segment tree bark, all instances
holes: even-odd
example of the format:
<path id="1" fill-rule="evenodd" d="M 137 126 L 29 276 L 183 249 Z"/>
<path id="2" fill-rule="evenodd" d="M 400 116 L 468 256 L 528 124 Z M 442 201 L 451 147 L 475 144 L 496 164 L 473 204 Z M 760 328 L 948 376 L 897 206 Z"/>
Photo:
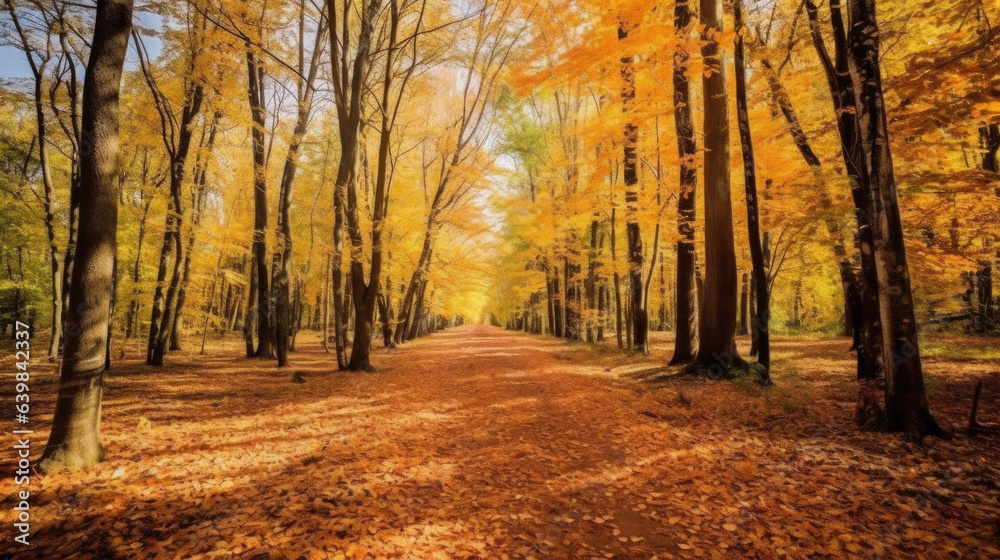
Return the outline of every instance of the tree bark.
<path id="1" fill-rule="evenodd" d="M 732 367 L 742 361 L 736 353 L 731 351 L 735 333 L 737 290 L 737 273 L 734 243 L 730 177 L 728 100 L 725 73 L 725 56 L 714 36 L 723 32 L 722 0 L 701 0 L 700 18 L 704 28 L 702 53 L 706 69 L 703 78 L 704 101 L 705 171 L 705 297 L 702 301 L 703 319 L 699 326 L 699 348 L 696 361 L 700 367 L 709 369 L 716 375 L 726 375 Z"/>
<path id="2" fill-rule="evenodd" d="M 697 328 L 697 301 L 695 295 L 695 236 L 697 169 L 695 161 L 696 151 L 693 120 L 690 97 L 690 87 L 686 66 L 690 54 L 679 44 L 673 55 L 673 92 L 674 118 L 680 164 L 678 207 L 678 240 L 676 244 L 675 343 L 670 365 L 686 364 L 694 360 L 694 345 Z M 675 31 L 678 37 L 686 36 L 690 30 L 692 18 L 688 2 L 679 1 L 675 3 L 674 23 Z"/>
<path id="3" fill-rule="evenodd" d="M 248 45 L 246 56 L 248 75 L 248 99 L 253 121 L 251 131 L 254 177 L 254 225 L 252 247 L 252 255 L 257 284 L 255 314 L 257 337 L 257 347 L 253 356 L 263 358 L 275 358 L 274 330 L 270 305 L 271 296 L 269 270 L 267 263 L 266 233 L 268 218 L 265 148 L 265 94 L 263 82 L 264 69 Z"/>
<path id="4" fill-rule="evenodd" d="M 79 240 L 74 271 L 71 284 L 68 328 L 52 430 L 39 466 L 44 471 L 58 464 L 73 470 L 92 466 L 104 458 L 99 436 L 103 376 L 105 364 L 114 258 L 117 248 L 117 234 L 119 143 L 119 90 L 132 22 L 132 0 L 98 0 L 92 45 L 83 94 L 82 136 L 88 147 L 81 155 Z"/>
<path id="5" fill-rule="evenodd" d="M 181 237 L 184 211 L 182 201 L 187 158 L 190 151 L 196 118 L 200 111 L 203 99 L 203 86 L 199 83 L 192 85 L 185 83 L 184 102 L 179 123 L 177 123 L 169 102 L 160 89 L 148 66 L 148 62 L 142 42 L 137 32 L 132 32 L 136 48 L 140 56 L 140 65 L 161 122 L 161 138 L 168 155 L 169 165 L 169 198 L 153 303 L 147 347 L 147 365 L 163 366 L 177 308 L 177 299 L 183 273 L 184 249 Z M 165 285 L 169 270 L 170 279 L 169 285 Z"/>
<path id="6" fill-rule="evenodd" d="M 857 289 L 861 299 L 860 318 L 861 333 L 855 344 L 858 353 L 857 374 L 858 379 L 876 379 L 884 374 L 882 367 L 882 339 L 877 274 L 874 254 L 871 250 L 874 244 L 872 224 L 871 187 L 862 170 L 863 157 L 858 128 L 853 79 L 849 71 L 847 33 L 841 0 L 830 0 L 830 7 L 834 44 L 834 60 L 830 59 L 818 23 L 818 12 L 812 0 L 807 0 L 806 5 L 814 47 L 821 61 L 831 92 L 845 166 L 849 179 L 857 223 L 857 234 L 860 251 L 861 274 L 856 280 L 861 282 Z"/>
<path id="7" fill-rule="evenodd" d="M 198 154 L 194 168 L 194 184 L 192 196 L 192 210 L 193 214 L 188 234 L 187 243 L 184 253 L 184 260 L 182 272 L 176 298 L 175 310 L 170 327 L 170 336 L 169 351 L 180 351 L 180 334 L 182 327 L 182 317 L 186 301 L 187 287 L 189 283 L 192 257 L 204 207 L 207 188 L 207 177 L 208 159 L 214 148 L 218 125 L 222 115 L 220 111 L 215 111 L 212 124 L 208 128 L 206 141 L 206 132 L 203 128 L 200 144 L 201 149 Z"/>
<path id="8" fill-rule="evenodd" d="M 886 372 L 885 411 L 888 428 L 901 431 L 914 439 L 929 435 L 943 435 L 943 431 L 930 413 L 923 378 L 910 283 L 882 90 L 879 43 L 879 31 L 875 13 L 875 0 L 848 0 L 849 26 L 849 70 L 853 83 L 860 144 L 864 155 L 861 170 L 871 185 L 871 200 L 874 246 L 862 246 L 862 251 L 873 251 L 877 269 L 883 346 L 883 366 Z"/>
<path id="9" fill-rule="evenodd" d="M 316 32 L 308 70 L 303 69 L 300 64 L 300 73 L 305 71 L 306 75 L 298 84 L 296 121 L 288 147 L 280 185 L 277 231 L 277 249 L 275 254 L 277 262 L 275 316 L 276 341 L 278 366 L 281 367 L 287 364 L 293 327 L 290 300 L 290 284 L 292 245 L 291 220 L 290 213 L 292 189 L 298 166 L 299 151 L 306 133 L 312 111 L 315 88 L 315 80 L 319 72 L 320 60 L 326 38 L 326 18 L 321 17 Z M 304 57 L 303 52 L 304 6 L 300 6 L 299 37 L 299 56 L 300 62 Z"/>
<path id="10" fill-rule="evenodd" d="M 648 354 L 647 317 L 643 299 L 644 290 L 642 274 L 643 265 L 642 241 L 638 217 L 639 203 L 638 180 L 638 157 L 637 152 L 638 126 L 630 120 L 631 105 L 635 97 L 634 68 L 632 54 L 621 57 L 621 72 L 623 83 L 621 92 L 623 111 L 626 119 L 623 148 L 623 176 L 625 187 L 626 232 L 629 270 L 630 302 L 630 311 L 632 322 L 633 342 L 632 349 Z M 630 30 L 625 22 L 619 20 L 618 37 L 619 41 L 626 39 Z"/>
<path id="11" fill-rule="evenodd" d="M 736 34 L 735 55 L 736 94 L 737 114 L 743 159 L 745 192 L 747 212 L 747 228 L 753 275 L 758 291 L 756 295 L 757 306 L 752 321 L 752 336 L 758 343 L 758 363 L 764 368 L 760 375 L 764 383 L 770 384 L 769 307 L 769 296 L 766 289 L 767 283 L 760 229 L 759 207 L 757 192 L 756 167 L 748 110 L 745 49 L 743 35 L 742 0 L 734 0 L 734 25 Z M 746 308 L 746 287 L 749 279 L 744 275 L 743 283 L 744 291 L 742 302 L 743 319 L 742 324 L 745 332 L 747 319 Z"/>
<path id="12" fill-rule="evenodd" d="M 613 280 L 615 295 L 616 327 L 616 334 L 618 349 L 623 351 L 626 347 L 626 342 L 623 337 L 622 299 L 621 294 L 620 277 L 616 266 L 614 266 Z M 612 262 L 617 263 L 616 241 L 617 237 L 616 209 L 612 202 L 611 223 L 611 246 Z"/>

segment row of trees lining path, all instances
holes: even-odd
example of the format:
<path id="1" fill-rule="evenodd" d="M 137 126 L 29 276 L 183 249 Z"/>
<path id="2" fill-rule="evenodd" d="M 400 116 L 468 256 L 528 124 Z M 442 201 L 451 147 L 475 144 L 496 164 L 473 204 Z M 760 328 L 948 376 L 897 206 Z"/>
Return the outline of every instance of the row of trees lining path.
<path id="1" fill-rule="evenodd" d="M 169 351 L 178 349 L 196 233 L 206 201 L 206 173 L 224 115 L 214 83 L 201 75 L 211 48 L 225 37 L 240 47 L 245 60 L 253 193 L 253 233 L 243 327 L 247 355 L 288 364 L 301 316 L 301 293 L 291 270 L 293 228 L 292 195 L 322 79 L 331 85 L 339 151 L 329 204 L 334 217 L 329 272 L 333 331 L 323 342 L 332 341 L 338 368 L 372 372 L 371 353 L 381 315 L 384 344 L 391 346 L 416 337 L 424 325 L 441 323 L 424 308 L 430 274 L 444 217 L 473 198 L 471 171 L 484 164 L 509 63 L 528 30 L 534 9 L 509 0 L 488 1 L 450 22 L 430 17 L 428 1 L 370 0 L 325 3 L 308 27 L 304 2 L 298 14 L 297 61 L 289 62 L 267 48 L 265 16 L 193 5 L 186 15 L 190 41 L 180 106 L 170 99 L 151 64 L 141 34 L 133 30 L 131 1 L 98 0 L 78 108 L 74 62 L 65 63 L 73 116 L 70 192 L 69 240 L 62 259 L 56 247 L 47 156 L 44 66 L 51 59 L 37 56 L 11 0 L 6 7 L 34 76 L 37 130 L 52 267 L 53 334 L 48 355 L 61 359 L 59 404 L 42 464 L 83 468 L 102 460 L 99 432 L 103 373 L 110 365 L 110 341 L 120 267 L 117 248 L 121 174 L 119 120 L 123 71 L 130 42 L 138 55 L 140 72 L 154 104 L 168 161 L 162 180 L 170 189 L 147 340 L 147 364 L 162 366 Z M 855 211 L 858 271 L 855 275 L 843 242 L 836 245 L 858 358 L 858 373 L 871 414 L 860 420 L 866 427 L 903 432 L 913 438 L 944 434 L 928 409 L 886 112 L 876 0 L 829 1 L 829 30 L 815 2 L 804 2 L 811 39 L 828 84 Z M 726 11 L 721 0 L 701 0 L 697 12 L 700 34 L 704 207 L 704 263 L 698 264 L 694 227 L 698 167 L 691 162 L 696 150 L 687 50 L 679 46 L 672 58 L 672 105 L 680 159 L 675 314 L 678 332 L 672 363 L 725 376 L 748 365 L 735 349 L 739 293 L 730 166 L 729 64 L 724 22 L 731 16 L 735 26 L 736 114 L 743 165 L 755 309 L 750 323 L 761 380 L 769 383 L 770 280 L 765 269 L 767 242 L 760 225 L 755 156 L 747 98 L 747 49 L 753 47 L 739 0 Z M 424 168 L 423 185 L 429 208 L 420 254 L 400 292 L 400 309 L 392 309 L 386 225 L 392 210 L 390 191 L 402 151 L 400 112 L 414 79 L 436 61 L 423 43 L 438 30 L 461 23 L 470 31 L 458 41 L 469 52 L 453 67 L 462 105 L 450 137 L 438 143 L 441 170 L 434 185 Z M 639 142 L 649 123 L 636 118 L 638 64 L 629 42 L 643 31 L 645 12 L 631 7 L 617 12 L 616 39 L 626 50 L 620 59 L 620 97 L 600 99 L 601 106 L 622 116 L 621 143 L 609 142 L 621 162 L 628 271 L 614 276 L 618 339 L 622 348 L 622 314 L 627 315 L 627 346 L 648 353 L 649 291 L 661 233 L 657 222 L 649 263 L 644 261 L 639 170 L 648 165 L 659 181 L 667 172 L 640 157 Z M 294 123 L 280 178 L 274 244 L 268 247 L 269 203 L 267 164 L 274 138 L 269 138 L 266 60 L 287 67 L 296 78 Z M 556 300 L 570 299 L 572 266 L 564 256 L 562 295 L 555 260 L 544 263 L 550 332 L 584 338 L 575 309 Z M 777 81 L 774 94 L 800 151 L 811 168 L 820 167 Z M 673 19 L 678 36 L 691 31 L 695 16 L 692 3 L 676 2 Z M 594 260 L 584 290 L 592 308 L 611 304 L 607 292 L 596 284 Z M 377 145 L 371 166 L 363 144 L 369 134 Z M 591 227 L 591 249 L 597 254 L 599 219 Z M 873 398 L 876 379 L 884 384 L 884 398 Z M 578 182 L 578 170 L 568 170 L 566 183 Z M 59 18 L 54 16 L 50 26 L 58 39 Z M 190 202 L 181 187 L 194 183 Z M 586 327 L 587 339 L 603 337 Z M 824 38 L 833 37 L 832 55 Z M 45 17 L 62 13 L 39 9 Z"/>
<path id="2" fill-rule="evenodd" d="M 854 274 L 842 242 L 834 250 L 844 276 L 845 305 L 852 320 L 858 361 L 857 377 L 862 381 L 858 423 L 866 428 L 903 432 L 913 438 L 944 434 L 929 411 L 921 366 L 916 323 L 883 96 L 879 34 L 875 0 L 832 0 L 828 5 L 832 30 L 822 30 L 816 3 L 806 2 L 812 41 L 828 82 L 856 213 L 856 250 L 860 257 L 860 274 Z M 698 10 L 701 34 L 704 158 L 704 276 L 697 276 L 693 226 L 697 169 L 689 161 L 695 153 L 686 52 L 682 45 L 673 57 L 673 94 L 681 192 L 677 199 L 679 239 L 677 243 L 675 317 L 677 335 L 671 364 L 724 377 L 747 365 L 735 347 L 739 282 L 736 264 L 730 177 L 730 118 L 727 79 L 729 61 L 717 38 L 724 36 L 723 0 L 701 0 Z M 741 0 L 731 4 L 736 30 L 736 105 L 743 161 L 755 311 L 749 321 L 758 373 L 763 383 L 770 383 L 769 304 L 770 283 L 765 267 L 759 219 L 756 167 L 747 103 L 747 50 Z M 622 309 L 632 320 L 628 327 L 629 348 L 648 353 L 648 279 L 644 286 L 642 237 L 636 219 L 637 125 L 629 116 L 635 93 L 634 54 L 627 51 L 621 58 L 621 110 L 625 121 L 622 166 L 625 193 L 630 302 L 621 306 L 617 273 L 615 277 L 619 347 L 622 347 Z M 568 325 L 578 320 L 569 303 L 558 305 L 558 287 L 547 289 L 550 332 L 577 340 L 581 331 Z M 772 79 L 772 87 L 797 146 L 811 168 L 820 166 L 779 82 Z M 692 19 L 691 2 L 676 2 L 674 16 L 675 32 L 680 37 L 689 31 Z M 618 14 L 618 40 L 624 40 L 640 23 Z M 884 400 L 878 402 L 874 380 L 884 380 Z M 829 33 L 834 37 L 834 53 L 830 53 L 823 38 Z M 565 298 L 571 302 L 576 298 L 567 284 Z M 765 58 L 761 63 L 770 71 L 771 63 Z M 653 237 L 659 240 L 659 222 Z M 533 309 L 531 301 L 521 309 Z"/>

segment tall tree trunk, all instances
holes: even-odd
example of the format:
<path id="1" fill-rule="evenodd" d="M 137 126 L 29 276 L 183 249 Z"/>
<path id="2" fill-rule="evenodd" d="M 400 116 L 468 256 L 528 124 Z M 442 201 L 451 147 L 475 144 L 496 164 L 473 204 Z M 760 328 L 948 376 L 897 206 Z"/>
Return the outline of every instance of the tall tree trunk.
<path id="1" fill-rule="evenodd" d="M 740 292 L 740 317 L 738 335 L 749 335 L 748 301 L 749 303 L 749 284 L 750 286 L 749 274 L 745 273 L 742 276 Z"/>
<path id="2" fill-rule="evenodd" d="M 161 246 L 158 269 L 151 312 L 150 326 L 148 335 L 146 363 L 150 365 L 162 365 L 163 355 L 158 348 L 159 333 L 161 326 L 166 304 L 166 282 L 168 269 L 172 254 L 175 248 L 173 231 L 175 227 L 177 212 L 175 196 L 169 196 L 164 235 Z M 171 179 L 171 190 L 173 190 L 174 179 Z"/>
<path id="3" fill-rule="evenodd" d="M 394 64 L 397 47 L 397 35 L 400 18 L 397 0 L 389 0 L 389 17 L 388 44 L 386 50 L 381 104 L 383 108 L 381 121 L 375 189 L 372 203 L 371 254 L 370 267 L 367 284 L 362 259 L 364 247 L 361 231 L 356 183 L 349 186 L 347 212 L 349 238 L 352 246 L 351 257 L 351 276 L 355 317 L 354 333 L 348 369 L 352 371 L 375 371 L 370 362 L 370 355 L 377 303 L 377 297 L 380 290 L 383 255 L 383 226 L 388 207 L 388 184 L 389 146 L 393 115 L 389 108 L 393 81 Z M 380 1 L 370 0 L 360 31 L 362 37 L 371 36 Z"/>
<path id="4" fill-rule="evenodd" d="M 598 306 L 597 299 L 597 255 L 598 229 L 599 223 L 596 219 L 591 222 L 590 250 L 588 254 L 588 272 L 586 284 L 586 294 L 588 306 L 588 311 L 586 325 L 586 339 L 589 344 L 595 342 L 595 330 L 597 317 L 595 312 Z"/>
<path id="5" fill-rule="evenodd" d="M 882 333 L 877 273 L 874 253 L 870 249 L 874 244 L 871 203 L 871 184 L 862 169 L 863 152 L 858 137 L 858 124 L 853 79 L 849 70 L 847 32 L 841 0 L 830 0 L 830 7 L 834 44 L 834 59 L 830 60 L 818 23 L 818 12 L 812 0 L 807 0 L 806 5 L 813 43 L 821 61 L 831 92 L 845 166 L 850 183 L 858 229 L 857 233 L 861 266 L 859 293 L 862 301 L 860 323 L 862 331 L 859 339 L 856 343 L 858 355 L 857 366 L 857 379 L 876 379 L 884 374 L 882 367 Z"/>
<path id="6" fill-rule="evenodd" d="M 324 287 L 322 297 L 322 324 L 321 331 L 323 339 L 322 345 L 324 350 L 329 354 L 329 334 L 330 298 L 332 274 L 331 257 L 329 252 L 326 257 L 324 272 Z"/>
<path id="7" fill-rule="evenodd" d="M 604 339 L 604 332 L 606 321 L 606 312 L 608 307 L 607 302 L 607 293 L 606 278 L 598 280 L 599 284 L 598 293 L 597 334 L 597 341 L 601 343 Z M 603 255 L 604 245 L 604 235 L 602 232 L 599 242 L 599 252 Z"/>
<path id="8" fill-rule="evenodd" d="M 370 0 L 363 6 L 353 60 L 350 56 L 350 8 L 345 4 L 341 20 L 342 28 L 338 30 L 338 2 L 326 0 L 326 10 L 330 31 L 330 46 L 335 102 L 338 115 L 338 129 L 341 148 L 334 194 L 337 212 L 334 229 L 333 279 L 338 365 L 342 369 L 350 368 L 355 356 L 346 357 L 346 327 L 348 310 L 344 308 L 341 296 L 343 279 L 340 272 L 342 253 L 344 218 L 348 221 L 352 247 L 360 244 L 360 226 L 357 222 L 356 179 L 355 171 L 359 145 L 359 132 L 362 116 L 362 99 L 375 22 L 381 6 L 381 0 Z M 357 292 L 363 292 L 364 287 L 363 270 L 357 256 L 352 255 L 350 286 Z M 363 293 L 354 295 L 355 305 L 364 304 L 365 298 Z M 370 331 L 368 340 L 354 340 L 354 345 L 370 343 Z M 360 269 L 361 277 L 355 277 L 354 268 Z M 367 359 L 366 355 L 358 358 Z"/>
<path id="9" fill-rule="evenodd" d="M 184 103 L 176 138 L 172 128 L 161 129 L 161 135 L 169 157 L 169 200 L 154 297 L 147 349 L 147 365 L 163 366 L 177 310 L 177 300 L 183 273 L 184 249 L 181 237 L 184 211 L 182 201 L 187 158 L 190 150 L 196 118 L 200 111 L 203 99 L 203 86 L 195 85 L 185 91 Z M 166 114 L 172 110 L 159 88 L 148 67 L 138 33 L 134 33 L 135 42 L 140 53 L 140 62 L 147 84 L 154 99 L 154 104 L 163 121 L 167 122 Z M 164 289 L 169 268 L 170 282 Z"/>
<path id="10" fill-rule="evenodd" d="M 76 259 L 81 266 L 74 267 L 71 285 L 68 328 L 52 430 L 39 465 L 43 471 L 58 464 L 74 470 L 92 466 L 104 458 L 99 436 L 102 390 L 115 254 L 117 249 L 117 233 L 119 144 L 119 90 L 132 19 L 132 0 L 98 0 L 92 45 L 83 94 L 82 131 L 90 146 L 81 156 L 79 240 Z"/>
<path id="11" fill-rule="evenodd" d="M 555 299 L 556 293 L 553 287 L 553 281 L 551 277 L 550 265 L 546 262 L 545 265 L 546 282 L 548 331 L 548 335 L 555 335 Z"/>
<path id="12" fill-rule="evenodd" d="M 45 70 L 51 56 L 47 49 L 46 56 L 39 62 L 35 61 L 27 34 L 23 28 L 12 0 L 6 0 L 6 5 L 28 63 L 33 75 L 36 134 L 39 150 L 39 165 L 42 176 L 43 195 L 39 197 L 43 206 L 44 220 L 49 248 L 51 293 L 51 333 L 48 352 L 48 360 L 53 362 L 57 358 L 60 341 L 62 337 L 63 309 L 63 294 L 62 255 L 57 246 L 55 230 L 57 221 L 54 211 L 54 187 L 48 155 L 49 138 L 44 103 L 43 83 Z"/>
<path id="13" fill-rule="evenodd" d="M 889 428 L 901 431 L 914 438 L 944 434 L 930 412 L 923 379 L 903 233 L 897 196 L 882 88 L 878 27 L 876 19 L 875 0 L 849 0 L 850 31 L 848 35 L 850 74 L 853 80 L 860 142 L 864 156 L 862 170 L 871 184 L 874 247 L 861 247 L 874 252 L 878 277 L 883 347 L 883 366 L 886 372 L 885 411 Z"/>
<path id="14" fill-rule="evenodd" d="M 701 0 L 700 18 L 705 30 L 703 36 L 706 42 L 701 50 L 706 69 L 703 77 L 705 156 L 705 296 L 702 300 L 703 320 L 699 326 L 699 348 L 696 360 L 700 367 L 710 369 L 717 375 L 727 374 L 732 367 L 742 361 L 731 349 L 735 331 L 737 294 L 738 285 L 734 241 L 730 179 L 729 122 L 725 56 L 714 37 L 723 31 L 722 0 Z"/>
<path id="15" fill-rule="evenodd" d="M 690 97 L 690 86 L 686 66 L 690 56 L 684 47 L 678 46 L 673 55 L 673 94 L 674 116 L 680 166 L 678 206 L 678 240 L 676 245 L 675 340 L 674 352 L 669 365 L 678 365 L 690 362 L 694 359 L 694 344 L 697 327 L 697 301 L 695 297 L 695 235 L 697 168 L 695 161 L 696 151 L 693 120 Z M 686 36 L 690 32 L 692 17 L 688 1 L 677 1 L 675 5 L 674 21 L 675 31 L 678 37 Z"/>
<path id="16" fill-rule="evenodd" d="M 249 46 L 246 55 L 248 74 L 248 98 L 253 122 L 251 131 L 254 175 L 254 225 L 252 249 L 255 271 L 257 275 L 256 328 L 258 341 L 255 356 L 263 358 L 275 358 L 275 344 L 270 305 L 271 294 L 267 261 L 266 234 L 268 218 L 265 148 L 265 112 L 264 69 Z"/>
<path id="17" fill-rule="evenodd" d="M 634 67 L 632 55 L 621 57 L 621 74 L 624 82 L 621 91 L 623 110 L 626 119 L 623 148 L 623 177 L 625 186 L 626 226 L 628 253 L 630 296 L 630 312 L 632 321 L 633 341 L 633 349 L 648 354 L 648 319 L 643 299 L 644 290 L 642 274 L 643 270 L 643 255 L 642 242 L 638 217 L 639 205 L 638 178 L 638 156 L 637 152 L 638 126 L 630 120 L 631 106 L 635 96 Z M 618 29 L 618 41 L 625 40 L 631 28 L 620 19 Z"/>
<path id="18" fill-rule="evenodd" d="M 319 71 L 320 59 L 326 39 L 327 18 L 320 18 L 308 69 L 302 67 L 305 18 L 304 5 L 300 5 L 299 36 L 299 46 L 300 74 L 306 74 L 298 83 L 296 122 L 289 143 L 280 185 L 277 227 L 276 282 L 275 322 L 278 366 L 281 367 L 287 364 L 292 328 L 292 313 L 290 303 L 290 278 L 291 272 L 292 238 L 290 220 L 291 195 L 298 164 L 299 151 L 307 130 L 312 110 L 315 89 L 314 84 Z"/>
<path id="19" fill-rule="evenodd" d="M 126 323 L 125 338 L 129 339 L 138 334 L 139 334 L 139 315 L 141 307 L 138 298 L 141 293 L 138 287 L 141 277 L 142 251 L 145 238 L 145 231 L 151 204 L 153 200 L 153 196 L 148 196 L 143 207 L 143 212 L 138 233 L 136 256 L 132 268 L 132 275 L 133 289 Z"/>
<path id="20" fill-rule="evenodd" d="M 182 325 L 182 317 L 186 300 L 187 287 L 189 283 L 192 257 L 205 204 L 207 189 L 207 177 L 209 158 L 213 151 L 219 122 L 222 117 L 222 112 L 216 109 L 211 123 L 207 130 L 203 129 L 193 174 L 194 182 L 192 197 L 192 210 L 193 214 L 184 255 L 184 263 L 177 295 L 176 308 L 171 325 L 169 350 L 174 351 L 180 350 L 180 333 Z"/>
<path id="21" fill-rule="evenodd" d="M 614 271 L 613 276 L 613 280 L 615 295 L 616 327 L 616 334 L 618 349 L 623 351 L 626 347 L 626 342 L 623 337 L 622 299 L 621 294 L 620 277 L 617 271 L 616 239 L 617 237 L 616 210 L 612 202 L 611 223 L 611 239 L 610 243 L 611 247 L 612 261 L 616 265 L 612 267 Z"/>
<path id="22" fill-rule="evenodd" d="M 554 301 L 553 306 L 555 317 L 555 328 L 552 334 L 559 338 L 563 338 L 565 330 L 564 313 L 563 309 L 565 305 L 565 299 L 564 295 L 561 291 L 560 284 L 560 269 L 557 265 L 553 270 L 552 287 Z"/>
<path id="23" fill-rule="evenodd" d="M 246 349 L 246 357 L 251 358 L 255 356 L 256 350 L 254 338 L 257 322 L 258 284 L 258 277 L 256 269 L 256 260 L 251 258 L 250 262 L 248 298 L 245 307 L 244 319 L 242 328 Z"/>
<path id="24" fill-rule="evenodd" d="M 736 36 L 735 54 L 737 115 L 743 159 L 748 238 L 752 267 L 752 272 L 758 291 L 756 299 L 757 304 L 752 324 L 752 336 L 758 343 L 758 363 L 764 368 L 760 375 L 765 383 L 770 383 L 769 308 L 766 273 L 761 238 L 755 159 L 749 118 L 747 94 L 745 48 L 743 34 L 742 0 L 734 0 L 734 25 Z M 744 275 L 744 296 L 742 300 L 743 318 L 743 329 L 746 330 L 746 294 L 747 276 Z"/>
<path id="25" fill-rule="evenodd" d="M 346 343 L 344 336 L 346 331 L 347 311 L 344 305 L 343 260 L 343 231 L 346 200 L 347 182 L 354 181 L 353 177 L 345 180 L 341 185 L 338 174 L 338 180 L 335 184 L 334 201 L 334 208 L 335 214 L 333 235 L 334 245 L 331 257 L 331 266 L 329 270 L 331 278 L 334 324 L 334 335 L 335 349 L 339 369 L 344 370 L 347 366 Z M 342 159 L 341 166 L 345 165 Z"/>
<path id="26" fill-rule="evenodd" d="M 108 372 L 111 368 L 111 349 L 116 310 L 118 295 L 118 289 L 119 279 L 117 245 L 113 261 L 112 288 L 109 309 L 109 319 L 107 329 L 107 336 L 105 346 L 105 361 L 104 370 Z"/>

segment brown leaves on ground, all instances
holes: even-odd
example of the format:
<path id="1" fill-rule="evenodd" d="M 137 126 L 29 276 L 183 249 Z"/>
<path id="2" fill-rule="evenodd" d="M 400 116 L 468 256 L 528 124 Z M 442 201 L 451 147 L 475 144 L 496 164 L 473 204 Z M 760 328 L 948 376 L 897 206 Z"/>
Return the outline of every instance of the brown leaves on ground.
<path id="1" fill-rule="evenodd" d="M 16 558 L 102 559 L 107 558 L 375 559 L 390 558 L 821 558 L 862 557 L 985 558 L 1000 554 L 996 435 L 909 444 L 896 435 L 858 433 L 852 426 L 854 386 L 844 340 L 779 339 L 776 344 L 775 388 L 764 390 L 748 380 L 717 382 L 663 376 L 667 340 L 654 337 L 654 356 L 641 358 L 476 325 L 444 332 L 375 357 L 378 374 L 337 372 L 310 333 L 304 333 L 292 368 L 279 370 L 268 362 L 238 358 L 239 340 L 218 343 L 209 356 L 171 355 L 171 366 L 158 370 L 131 361 L 115 367 L 106 379 L 103 437 L 109 461 L 82 473 L 31 477 L 32 545 L 0 544 Z M 980 420 L 996 421 L 999 386 L 996 360 L 934 361 L 926 366 L 936 386 L 931 407 L 945 424 L 965 425 L 974 379 L 986 377 Z M 32 388 L 36 404 L 34 454 L 41 452 L 56 385 L 38 366 Z M 12 510 L 5 506 L 0 521 L 9 526 Z M 291 383 L 292 372 L 302 372 L 306 383 Z M 14 488 L 6 477 L 1 483 L 7 496 Z M 3 471 L 13 471 L 6 453 Z"/>

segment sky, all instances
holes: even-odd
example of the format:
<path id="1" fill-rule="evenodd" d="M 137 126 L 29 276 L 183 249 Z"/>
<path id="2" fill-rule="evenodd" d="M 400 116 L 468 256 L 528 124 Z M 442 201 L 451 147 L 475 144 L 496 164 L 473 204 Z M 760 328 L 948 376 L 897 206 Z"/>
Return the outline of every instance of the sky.
<path id="1" fill-rule="evenodd" d="M 31 77 L 30 68 L 22 51 L 10 46 L 0 46 L 0 80 L 17 80 Z M 135 23 L 143 28 L 159 30 L 162 26 L 161 18 L 157 15 L 149 12 L 137 12 L 135 14 Z M 158 39 L 150 37 L 144 37 L 145 44 L 150 54 L 154 58 L 160 54 L 162 44 Z M 126 67 L 133 67 L 138 65 L 138 59 L 130 44 L 128 59 L 126 63 Z M 7 24 L 10 20 L 10 16 L 4 11 L 0 14 L 0 18 Z"/>

